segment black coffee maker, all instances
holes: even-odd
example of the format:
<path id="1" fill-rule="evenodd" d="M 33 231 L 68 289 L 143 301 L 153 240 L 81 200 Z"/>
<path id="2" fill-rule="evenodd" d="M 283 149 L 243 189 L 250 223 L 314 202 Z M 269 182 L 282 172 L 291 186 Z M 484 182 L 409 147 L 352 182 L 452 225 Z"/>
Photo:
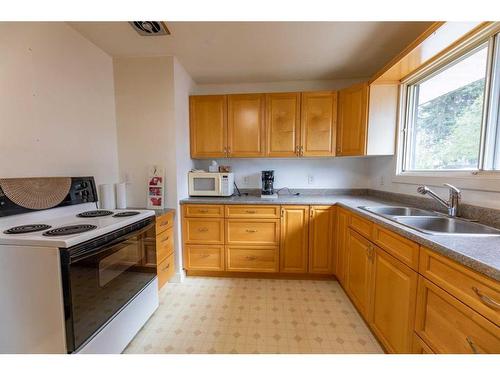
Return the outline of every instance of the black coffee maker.
<path id="1" fill-rule="evenodd" d="M 262 171 L 262 190 L 261 194 L 264 195 L 272 195 L 275 193 L 273 185 L 274 183 L 274 170 L 265 170 L 267 171 Z"/>

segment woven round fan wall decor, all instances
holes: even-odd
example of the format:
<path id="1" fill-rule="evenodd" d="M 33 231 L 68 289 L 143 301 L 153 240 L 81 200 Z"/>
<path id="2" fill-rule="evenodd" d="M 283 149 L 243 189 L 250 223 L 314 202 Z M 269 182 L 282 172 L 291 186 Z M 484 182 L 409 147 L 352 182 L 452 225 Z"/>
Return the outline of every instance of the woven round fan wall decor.
<path id="1" fill-rule="evenodd" d="M 0 186 L 6 196 L 13 202 L 22 207 L 36 210 L 52 208 L 62 202 L 69 192 L 71 185 L 71 178 L 67 177 L 52 177 L 48 178 L 18 178 L 0 179 Z"/>

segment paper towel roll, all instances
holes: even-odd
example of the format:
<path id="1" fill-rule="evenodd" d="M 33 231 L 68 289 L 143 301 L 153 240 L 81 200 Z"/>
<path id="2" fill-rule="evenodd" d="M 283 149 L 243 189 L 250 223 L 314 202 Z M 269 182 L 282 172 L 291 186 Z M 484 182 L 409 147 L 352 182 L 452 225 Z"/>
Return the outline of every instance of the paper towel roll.
<path id="1" fill-rule="evenodd" d="M 116 185 L 115 183 L 116 199 L 116 208 L 120 209 L 124 209 L 127 207 L 126 198 L 126 183 L 117 183 Z"/>
<path id="2" fill-rule="evenodd" d="M 115 209 L 116 207 L 115 196 L 114 188 L 113 184 L 100 184 L 99 187 L 100 205 L 102 209 Z"/>

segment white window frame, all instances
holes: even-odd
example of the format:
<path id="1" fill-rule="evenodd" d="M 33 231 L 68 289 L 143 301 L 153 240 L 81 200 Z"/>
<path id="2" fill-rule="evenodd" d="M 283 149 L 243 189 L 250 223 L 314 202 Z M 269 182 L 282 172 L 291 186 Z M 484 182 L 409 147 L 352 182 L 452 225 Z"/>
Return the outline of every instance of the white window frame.
<path id="1" fill-rule="evenodd" d="M 451 180 L 465 188 L 476 190 L 500 191 L 500 170 L 484 170 L 486 164 L 493 165 L 492 157 L 488 160 L 486 155 L 492 155 L 491 148 L 492 131 L 496 131 L 496 142 L 500 144 L 500 129 L 499 100 L 495 101 L 490 99 L 498 98 L 500 75 L 500 35 L 495 35 L 500 32 L 500 23 L 494 23 L 482 31 L 463 42 L 451 48 L 441 56 L 401 81 L 399 93 L 398 136 L 397 144 L 396 173 L 392 182 L 398 183 L 440 185 L 444 179 Z M 410 171 L 404 170 L 406 161 L 405 154 L 407 147 L 407 126 L 410 114 L 408 109 L 409 95 L 408 87 L 429 78 L 450 66 L 453 62 L 457 62 L 488 42 L 488 54 L 485 90 L 485 99 L 483 105 L 483 114 L 481 134 L 479 169 L 475 170 L 445 170 L 423 171 Z M 478 179 L 481 179 L 481 187 L 476 189 Z M 494 60 L 498 66 L 491 66 Z M 490 144 L 486 143 L 487 133 Z M 484 149 L 490 151 L 485 155 Z M 497 153 L 496 158 L 500 157 Z"/>

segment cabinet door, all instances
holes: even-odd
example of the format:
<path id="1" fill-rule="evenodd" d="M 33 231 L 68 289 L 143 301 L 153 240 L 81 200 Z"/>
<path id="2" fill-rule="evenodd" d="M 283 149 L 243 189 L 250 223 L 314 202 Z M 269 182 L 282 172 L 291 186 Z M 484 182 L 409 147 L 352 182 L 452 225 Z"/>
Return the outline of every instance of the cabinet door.
<path id="1" fill-rule="evenodd" d="M 366 151 L 367 129 L 368 88 L 367 83 L 361 83 L 342 90 L 339 93 L 337 145 L 337 156 L 356 156 L 365 155 Z"/>
<path id="2" fill-rule="evenodd" d="M 333 211 L 331 206 L 311 206 L 310 211 L 309 240 L 309 273 L 333 274 L 332 230 L 333 226 Z"/>
<path id="3" fill-rule="evenodd" d="M 309 206 L 282 206 L 281 230 L 280 253 L 280 271 L 287 273 L 306 273 L 308 269 L 308 248 L 309 244 L 308 240 L 309 236 Z"/>
<path id="4" fill-rule="evenodd" d="M 300 140 L 300 93 L 277 93 L 266 95 L 266 119 L 267 141 L 267 155 L 273 157 L 294 157 L 299 155 L 298 148 Z"/>
<path id="5" fill-rule="evenodd" d="M 337 249 L 336 254 L 337 254 L 336 269 L 335 273 L 337 278 L 342 285 L 345 286 L 346 260 L 347 255 L 346 252 L 347 236 L 349 221 L 349 212 L 341 208 L 337 208 L 336 233 L 336 245 Z"/>
<path id="6" fill-rule="evenodd" d="M 346 250 L 347 254 L 346 281 L 346 290 L 349 295 L 361 314 L 366 318 L 368 317 L 368 309 L 370 301 L 370 288 L 372 264 L 370 259 L 373 248 L 369 241 L 351 229 L 348 229 L 347 236 Z"/>
<path id="7" fill-rule="evenodd" d="M 209 95 L 205 96 L 190 96 L 190 147 L 192 158 L 214 158 L 226 156 L 227 136 L 227 98 L 223 95 Z"/>
<path id="8" fill-rule="evenodd" d="M 231 157 L 260 157 L 265 156 L 265 121 L 264 117 L 265 109 L 265 94 L 243 94 L 239 95 L 228 95 L 228 155 Z"/>
<path id="9" fill-rule="evenodd" d="M 330 91 L 328 92 L 318 92 L 302 93 L 301 104 L 301 155 L 306 156 L 335 156 L 335 150 L 336 127 L 337 115 L 337 92 Z"/>
<path id="10" fill-rule="evenodd" d="M 412 346 L 414 321 L 418 276 L 416 272 L 381 249 L 376 247 L 373 263 L 373 273 L 369 323 L 379 339 L 390 353 L 412 353 Z"/>

